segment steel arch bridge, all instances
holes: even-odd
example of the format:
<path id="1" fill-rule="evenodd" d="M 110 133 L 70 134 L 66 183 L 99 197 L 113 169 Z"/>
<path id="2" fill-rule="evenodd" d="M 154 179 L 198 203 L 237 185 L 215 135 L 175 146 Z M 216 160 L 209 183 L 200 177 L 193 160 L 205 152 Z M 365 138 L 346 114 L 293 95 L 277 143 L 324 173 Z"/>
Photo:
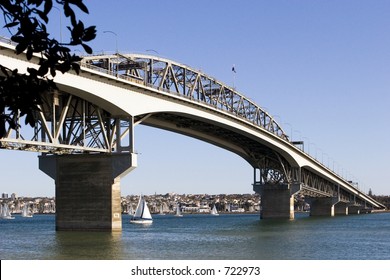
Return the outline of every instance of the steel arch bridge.
<path id="1" fill-rule="evenodd" d="M 339 203 L 373 209 L 383 209 L 384 206 L 359 190 L 351 183 L 294 145 L 281 127 L 269 113 L 237 91 L 212 77 L 183 64 L 155 56 L 139 54 L 119 54 L 85 56 L 81 63 L 81 75 L 71 74 L 57 75 L 56 80 L 59 91 L 44 93 L 40 112 L 36 112 L 37 125 L 32 129 L 22 125 L 18 130 L 9 129 L 7 137 L 0 139 L 0 148 L 6 149 L 31 150 L 47 154 L 112 153 L 134 153 L 133 129 L 135 125 L 142 124 L 165 129 L 202 140 L 238 154 L 254 167 L 254 189 L 258 190 L 264 186 L 290 190 L 290 194 L 299 193 L 309 197 L 325 197 L 331 199 L 333 204 Z M 29 62 L 14 54 L 14 46 L 8 42 L 0 42 L 0 55 L 2 63 L 11 68 L 16 66 L 20 69 L 25 69 L 37 63 L 35 57 Z"/>

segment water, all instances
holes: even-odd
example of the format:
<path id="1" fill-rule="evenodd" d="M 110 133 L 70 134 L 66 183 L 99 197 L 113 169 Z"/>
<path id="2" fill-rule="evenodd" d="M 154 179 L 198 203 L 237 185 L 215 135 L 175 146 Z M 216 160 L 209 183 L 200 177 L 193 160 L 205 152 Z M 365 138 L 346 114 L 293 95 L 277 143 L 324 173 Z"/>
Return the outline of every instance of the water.
<path id="1" fill-rule="evenodd" d="M 130 224 L 128 216 L 123 215 L 123 229 L 121 233 L 94 232 L 55 232 L 55 215 L 37 215 L 28 219 L 18 216 L 13 220 L 0 220 L 0 259 L 122 259 L 133 260 L 152 259 L 159 260 L 164 259 L 185 260 L 189 259 L 200 260 L 208 259 L 299 260 L 311 259 L 318 260 L 367 260 L 390 259 L 390 213 L 356 215 L 320 218 L 309 217 L 308 214 L 297 214 L 294 221 L 274 221 L 260 220 L 258 215 L 222 215 L 218 216 L 204 215 L 186 215 L 182 218 L 155 215 L 153 225 L 147 226 Z"/>

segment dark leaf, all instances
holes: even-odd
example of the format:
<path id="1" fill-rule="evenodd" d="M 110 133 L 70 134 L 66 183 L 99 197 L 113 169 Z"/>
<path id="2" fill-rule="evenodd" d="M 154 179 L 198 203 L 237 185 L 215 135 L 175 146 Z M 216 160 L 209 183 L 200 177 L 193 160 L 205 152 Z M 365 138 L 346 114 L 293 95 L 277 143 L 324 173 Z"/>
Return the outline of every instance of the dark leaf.
<path id="1" fill-rule="evenodd" d="M 56 76 L 56 69 L 53 67 L 51 67 L 50 70 L 51 76 L 54 77 Z"/>
<path id="2" fill-rule="evenodd" d="M 38 71 L 34 68 L 27 68 L 28 73 L 32 76 L 34 77 L 38 77 L 37 76 Z"/>
<path id="3" fill-rule="evenodd" d="M 83 47 L 86 52 L 86 53 L 90 54 L 94 53 L 93 52 L 92 48 L 85 44 L 82 44 Z"/>
<path id="4" fill-rule="evenodd" d="M 45 21 L 46 25 L 47 24 L 49 20 L 47 16 L 48 15 L 43 12 L 39 10 L 36 10 L 36 13 L 39 15 L 41 19 Z"/>
<path id="5" fill-rule="evenodd" d="M 96 35 L 96 26 L 91 26 L 87 28 L 84 31 L 84 33 L 82 39 L 83 41 L 87 42 L 92 40 L 95 39 Z"/>
<path id="6" fill-rule="evenodd" d="M 38 70 L 38 76 L 41 76 L 42 77 L 46 75 L 49 69 L 48 66 L 49 65 L 45 62 L 41 64 Z"/>
<path id="7" fill-rule="evenodd" d="M 72 66 L 73 70 L 77 73 L 78 76 L 80 73 L 80 65 L 77 63 L 73 63 Z"/>
<path id="8" fill-rule="evenodd" d="M 15 49 L 17 55 L 18 54 L 19 54 L 26 50 L 26 49 L 28 46 L 29 45 L 25 42 L 22 42 L 18 44 Z"/>
<path id="9" fill-rule="evenodd" d="M 11 28 L 20 24 L 19 23 L 18 21 L 14 21 L 14 22 L 6 24 L 4 27 L 5 28 Z"/>
<path id="10" fill-rule="evenodd" d="M 67 2 L 65 2 L 63 8 L 64 6 L 64 13 L 66 17 L 68 17 L 72 15 L 73 14 L 74 14 L 73 10 L 72 10 Z"/>
<path id="11" fill-rule="evenodd" d="M 31 59 L 33 56 L 33 49 L 30 45 L 27 49 L 26 56 L 28 60 L 32 60 Z"/>
<path id="12" fill-rule="evenodd" d="M 51 0 L 46 0 L 44 6 L 44 12 L 47 16 L 50 11 L 51 11 L 53 4 Z"/>
<path id="13" fill-rule="evenodd" d="M 0 68 L 3 73 L 6 77 L 9 77 L 9 69 L 1 65 L 0 64 Z"/>
<path id="14" fill-rule="evenodd" d="M 84 13 L 89 14 L 89 12 L 87 8 L 82 2 L 83 1 L 74 1 L 77 3 L 74 3 L 78 8 L 84 12 Z"/>
<path id="15" fill-rule="evenodd" d="M 32 111 L 30 111 L 26 113 L 25 124 L 29 124 L 32 128 L 35 124 L 35 122 L 34 113 Z"/>
<path id="16" fill-rule="evenodd" d="M 0 139 L 6 136 L 6 130 L 5 121 L 4 119 L 0 117 Z M 1 144 L 0 142 L 0 146 L 1 148 Z"/>
<path id="17" fill-rule="evenodd" d="M 11 37 L 11 40 L 17 43 L 19 43 L 23 41 L 24 39 L 24 37 L 22 36 L 15 36 L 15 35 Z"/>

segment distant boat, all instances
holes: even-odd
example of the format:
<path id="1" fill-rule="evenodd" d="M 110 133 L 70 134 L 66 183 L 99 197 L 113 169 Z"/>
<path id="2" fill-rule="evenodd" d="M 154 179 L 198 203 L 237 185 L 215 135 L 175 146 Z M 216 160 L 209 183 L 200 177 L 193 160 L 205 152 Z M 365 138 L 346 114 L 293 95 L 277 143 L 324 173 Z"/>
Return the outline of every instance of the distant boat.
<path id="1" fill-rule="evenodd" d="M 141 195 L 135 212 L 135 213 L 132 218 L 131 217 L 130 223 L 141 224 L 150 224 L 153 222 L 152 217 L 150 213 L 149 209 L 145 200 Z"/>
<path id="2" fill-rule="evenodd" d="M 165 215 L 165 213 L 163 211 L 163 206 L 161 203 L 160 208 L 159 216 L 160 215 Z"/>
<path id="3" fill-rule="evenodd" d="M 21 216 L 27 218 L 31 218 L 33 217 L 32 213 L 29 209 L 27 202 L 23 207 Z"/>
<path id="4" fill-rule="evenodd" d="M 218 216 L 219 214 L 216 208 L 215 203 L 210 213 L 212 215 Z"/>
<path id="5" fill-rule="evenodd" d="M 131 202 L 128 206 L 128 215 L 133 216 L 135 213 L 132 205 Z"/>
<path id="6" fill-rule="evenodd" d="M 1 205 L 1 207 L 0 212 L 1 210 L 0 217 L 2 219 L 15 219 L 15 217 L 12 217 L 7 204 L 3 204 L 5 205 Z"/>
<path id="7" fill-rule="evenodd" d="M 179 204 L 177 204 L 176 211 L 176 212 L 175 216 L 178 217 L 183 217 L 183 215 L 181 213 L 180 209 Z"/>

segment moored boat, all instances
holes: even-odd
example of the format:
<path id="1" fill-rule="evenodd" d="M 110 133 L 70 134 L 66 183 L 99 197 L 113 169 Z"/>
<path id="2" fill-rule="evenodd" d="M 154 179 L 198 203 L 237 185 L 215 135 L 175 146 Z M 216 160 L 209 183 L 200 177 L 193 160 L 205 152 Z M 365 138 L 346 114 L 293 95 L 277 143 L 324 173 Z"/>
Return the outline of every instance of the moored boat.
<path id="1" fill-rule="evenodd" d="M 215 203 L 210 213 L 212 215 L 218 216 L 219 214 L 216 208 Z"/>
<path id="2" fill-rule="evenodd" d="M 10 211 L 9 210 L 8 206 L 5 202 L 5 204 L 1 205 L 0 214 L 0 219 L 14 219 L 16 218 L 12 216 Z"/>

